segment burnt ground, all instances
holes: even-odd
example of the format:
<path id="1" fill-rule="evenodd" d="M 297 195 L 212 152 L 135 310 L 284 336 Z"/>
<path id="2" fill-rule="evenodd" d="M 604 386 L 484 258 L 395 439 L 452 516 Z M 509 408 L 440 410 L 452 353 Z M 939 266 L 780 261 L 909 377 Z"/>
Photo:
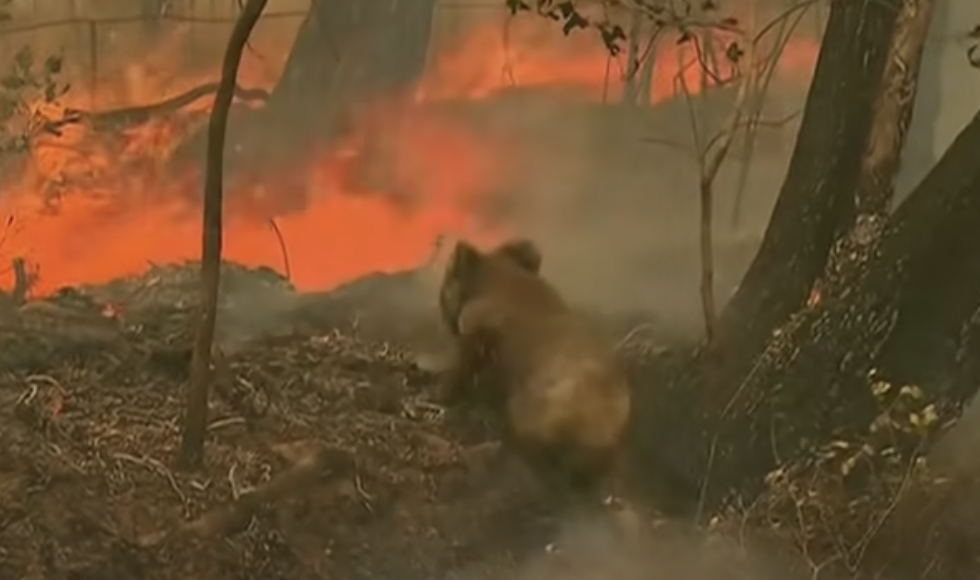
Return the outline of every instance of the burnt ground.
<path id="1" fill-rule="evenodd" d="M 274 273 L 227 266 L 222 295 L 221 338 L 204 472 L 184 474 L 173 467 L 188 362 L 196 268 L 186 265 L 153 268 L 144 275 L 97 287 L 67 289 L 45 300 L 0 310 L 0 578 L 32 580 L 355 578 L 537 578 L 730 577 L 737 572 L 715 546 L 707 559 L 702 542 L 665 525 L 656 551 L 615 546 L 599 521 L 561 511 L 516 464 L 489 461 L 485 443 L 495 441 L 495 427 L 483 412 L 441 408 L 430 401 L 437 376 L 422 369 L 405 336 L 424 335 L 425 324 L 394 315 L 390 301 L 370 300 L 385 287 L 403 298 L 412 292 L 413 277 L 379 276 L 328 295 L 298 297 Z M 310 457 L 310 448 L 323 459 L 312 482 L 252 509 L 242 521 L 211 525 L 208 517 Z"/>

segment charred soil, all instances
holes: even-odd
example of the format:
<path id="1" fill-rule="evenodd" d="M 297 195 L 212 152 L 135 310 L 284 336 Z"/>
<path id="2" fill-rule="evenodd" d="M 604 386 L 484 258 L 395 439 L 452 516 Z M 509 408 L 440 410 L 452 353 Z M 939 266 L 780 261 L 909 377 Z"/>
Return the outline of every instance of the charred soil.
<path id="1" fill-rule="evenodd" d="M 435 376 L 420 369 L 413 354 L 367 323 L 343 323 L 338 308 L 356 318 L 357 286 L 313 299 L 294 295 L 289 284 L 272 273 L 228 266 L 223 279 L 219 338 L 204 472 L 184 474 L 173 468 L 188 371 L 195 266 L 155 267 L 144 275 L 96 287 L 64 290 L 51 297 L 5 310 L 0 332 L 0 577 L 49 579 L 184 578 L 372 578 L 503 577 L 529 555 L 545 553 L 557 527 L 554 504 L 521 469 L 487 459 L 486 443 L 494 440 L 495 426 L 485 415 L 444 409 L 430 402 Z M 245 501 L 300 466 L 315 463 L 313 477 L 235 512 Z M 236 326 L 236 308 L 254 311 L 257 294 L 278 314 L 275 324 Z M 362 284 L 369 294 L 376 280 Z"/>
<path id="2" fill-rule="evenodd" d="M 347 578 L 440 577 L 483 552 L 514 555 L 535 545 L 536 525 L 526 502 L 530 487 L 480 480 L 466 442 L 481 439 L 480 427 L 454 425 L 443 410 L 425 402 L 431 379 L 397 346 L 364 340 L 338 330 L 274 337 L 258 336 L 221 356 L 212 400 L 206 472 L 187 474 L 171 470 L 187 372 L 187 310 L 172 296 L 185 268 L 173 268 L 97 290 L 115 293 L 114 311 L 91 296 L 98 291 L 67 292 L 43 302 L 28 303 L 6 319 L 0 332 L 3 356 L 0 395 L 0 576 L 12 578 L 303 578 L 327 573 Z M 264 484 L 297 460 L 294 451 L 313 440 L 328 445 L 336 457 L 352 459 L 341 471 L 289 496 L 258 508 L 238 533 L 195 534 L 183 524 Z M 170 307 L 144 300 L 149 285 Z M 123 297 L 123 289 L 144 289 Z"/>
<path id="3" fill-rule="evenodd" d="M 958 512 L 951 495 L 927 481 L 919 487 L 922 502 L 897 502 L 911 494 L 909 468 L 900 460 L 857 490 L 842 489 L 839 462 L 848 462 L 847 454 L 824 454 L 820 463 L 785 466 L 752 509 L 723 511 L 702 529 L 662 516 L 667 501 L 688 502 L 685 517 L 698 507 L 697 484 L 667 469 L 678 461 L 676 440 L 651 436 L 649 414 L 633 418 L 631 438 L 636 452 L 638 482 L 651 501 L 636 542 L 626 545 L 609 530 L 608 522 L 552 498 L 517 461 L 502 461 L 495 451 L 500 432 L 492 414 L 478 408 L 446 408 L 435 403 L 439 376 L 427 370 L 420 352 L 440 343 L 434 293 L 427 291 L 424 271 L 374 275 L 324 294 L 303 295 L 272 270 L 223 265 L 205 467 L 194 474 L 174 469 L 189 368 L 198 277 L 196 263 L 153 267 L 143 274 L 102 285 L 65 289 L 42 300 L 0 304 L 0 577 L 39 580 L 343 578 L 583 579 L 588 578 L 819 578 L 803 547 L 824 553 L 838 541 L 867 557 L 860 571 L 873 575 L 882 565 L 896 565 L 895 546 L 917 545 L 944 564 L 936 578 L 974 578 L 972 534 L 935 534 L 946 513 Z M 645 334 L 635 318 L 602 316 L 630 364 L 639 410 L 664 399 L 651 385 L 666 385 L 692 362 L 684 349 L 662 350 L 664 338 Z M 683 435 L 691 413 L 675 400 L 673 420 L 652 430 Z M 832 530 L 811 521 L 838 521 Z"/>

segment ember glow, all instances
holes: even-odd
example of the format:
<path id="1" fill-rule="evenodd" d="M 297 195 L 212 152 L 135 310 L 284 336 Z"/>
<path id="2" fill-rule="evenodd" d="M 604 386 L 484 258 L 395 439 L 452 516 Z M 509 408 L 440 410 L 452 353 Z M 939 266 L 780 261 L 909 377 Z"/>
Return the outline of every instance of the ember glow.
<path id="1" fill-rule="evenodd" d="M 437 235 L 446 233 L 491 238 L 502 233 L 481 227 L 467 209 L 477 196 L 507 185 L 510 144 L 484 135 L 450 117 L 430 112 L 406 115 L 405 106 L 376 105 L 360 112 L 352 141 L 321 151 L 298 167 L 284 168 L 282 179 L 266 179 L 261 186 L 226 178 L 225 259 L 252 265 L 267 265 L 282 271 L 282 253 L 269 220 L 274 217 L 287 245 L 293 281 L 302 290 L 324 289 L 366 273 L 410 267 L 425 260 Z M 83 126 L 69 127 L 63 136 L 39 142 L 15 179 L 4 179 L 0 216 L 14 218 L 0 245 L 0 264 L 22 255 L 39 273 L 37 294 L 66 285 L 97 282 L 142 271 L 149 264 L 198 258 L 200 251 L 200 216 L 191 201 L 200 195 L 193 176 L 173 175 L 167 159 L 195 126 L 206 121 L 207 99 L 200 99 L 197 106 L 136 126 L 121 138 L 108 139 Z M 564 38 L 551 22 L 528 19 L 503 41 L 499 24 L 479 29 L 463 42 L 431 57 L 428 71 L 418 86 L 404 89 L 417 105 L 445 100 L 487 100 L 514 86 L 559 89 L 587 100 L 617 99 L 626 59 L 611 60 L 596 40 L 582 35 Z M 161 57 L 125 67 L 111 87 L 102 81 L 94 98 L 82 87 L 69 92 L 67 105 L 94 111 L 155 102 L 216 79 L 217 71 L 205 76 L 165 68 L 170 46 L 161 48 Z M 392 140 L 386 185 L 412 191 L 411 208 L 392 203 L 392 196 L 350 192 L 349 164 L 360 142 L 356 134 L 383 130 L 396 115 L 403 127 Z M 657 101 L 672 97 L 686 48 L 665 43 L 659 48 L 650 99 Z M 801 83 L 807 80 L 818 50 L 812 40 L 790 42 L 781 61 L 780 74 L 799 74 Z M 241 86 L 272 88 L 278 71 L 270 70 L 270 62 L 247 55 L 240 76 Z M 688 88 L 696 91 L 702 75 L 693 66 L 684 73 Z M 247 195 L 238 195 L 230 188 L 251 188 Z M 0 284 L 10 287 L 9 268 Z M 282 202 L 294 196 L 302 200 L 292 205 Z"/>

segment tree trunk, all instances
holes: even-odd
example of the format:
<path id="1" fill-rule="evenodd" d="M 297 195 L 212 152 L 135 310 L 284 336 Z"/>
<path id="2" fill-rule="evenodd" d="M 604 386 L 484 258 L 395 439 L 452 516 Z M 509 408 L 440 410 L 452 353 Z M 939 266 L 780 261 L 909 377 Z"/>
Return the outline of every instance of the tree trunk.
<path id="1" fill-rule="evenodd" d="M 813 442 L 867 428 L 880 410 L 867 385 L 868 370 L 896 384 L 917 384 L 937 406 L 942 421 L 955 417 L 980 386 L 980 256 L 976 251 L 980 241 L 980 169 L 974 161 L 980 142 L 980 111 L 918 187 L 898 209 L 884 230 L 873 261 L 845 295 L 831 296 L 792 317 L 747 377 L 732 379 L 738 396 L 714 402 L 725 409 L 727 423 L 722 431 L 713 431 L 692 400 L 690 382 L 667 382 L 674 372 L 669 366 L 654 369 L 665 383 L 636 392 L 636 406 L 644 413 L 633 434 L 636 457 L 660 490 L 667 484 L 668 501 L 678 502 L 689 511 L 700 498 L 709 511 L 733 488 L 750 495 L 777 460 L 790 460 L 803 441 Z M 711 485 L 701 499 L 698 476 L 711 463 Z M 652 379 L 649 368 L 633 369 L 645 381 Z M 674 369 L 691 367 L 689 359 L 672 362 Z M 694 442 L 681 437 L 693 434 Z"/>
<path id="2" fill-rule="evenodd" d="M 920 79 L 920 89 L 916 105 L 915 114 L 910 132 L 911 136 L 903 156 L 903 164 L 896 186 L 898 198 L 901 199 L 910 193 L 937 161 L 937 150 L 936 127 L 939 116 L 942 99 L 942 63 L 945 52 L 944 35 L 949 25 L 951 0 L 940 0 L 937 4 L 930 35 L 923 54 L 923 63 Z"/>
<path id="3" fill-rule="evenodd" d="M 380 0 L 369 2 L 358 0 L 322 0 L 314 2 L 300 27 L 279 81 L 262 110 L 233 118 L 228 141 L 234 146 L 226 153 L 229 171 L 239 168 L 262 169 L 293 161 L 316 144 L 329 143 L 345 130 L 344 123 L 354 112 L 355 106 L 384 98 L 401 97 L 423 73 L 426 62 L 435 0 Z M 199 137 L 190 147 L 202 148 Z"/>
<path id="4" fill-rule="evenodd" d="M 639 72 L 639 77 L 637 85 L 638 98 L 638 102 L 645 107 L 650 106 L 652 101 L 652 94 L 653 82 L 657 53 L 656 39 L 651 41 L 649 53 L 641 64 Z"/>
<path id="5" fill-rule="evenodd" d="M 314 3 L 301 26 L 277 86 L 272 92 L 268 107 L 296 124 L 308 124 L 321 116 L 310 119 L 310 114 L 325 110 L 325 106 L 349 103 L 352 98 L 385 96 L 414 82 L 423 71 L 428 47 L 434 1 L 383 0 L 369 3 L 353 0 L 333 0 Z"/>
<path id="6" fill-rule="evenodd" d="M 856 188 L 863 150 L 869 131 L 875 94 L 884 66 L 896 13 L 893 2 L 833 2 L 793 155 L 762 244 L 743 281 L 722 314 L 719 326 L 719 346 L 713 358 L 722 376 L 744 377 L 768 341 L 772 331 L 803 305 L 815 281 L 822 271 L 836 235 L 853 213 L 853 192 Z"/>
<path id="7" fill-rule="evenodd" d="M 202 224 L 202 239 L 200 319 L 197 324 L 183 424 L 177 464 L 188 471 L 203 468 L 205 438 L 207 430 L 208 404 L 211 377 L 211 355 L 216 322 L 222 248 L 223 158 L 229 113 L 231 108 L 241 59 L 251 33 L 266 7 L 267 0 L 247 0 L 230 36 L 222 64 L 221 77 L 208 127 L 208 141 Z"/>
<path id="8" fill-rule="evenodd" d="M 890 38 L 883 41 L 889 53 L 876 90 L 870 130 L 864 139 L 857 180 L 846 188 L 853 196 L 853 214 L 834 241 L 821 277 L 815 283 L 807 305 L 781 324 L 748 374 L 725 378 L 724 387 L 708 389 L 722 409 L 718 429 L 707 455 L 708 474 L 720 473 L 722 481 L 757 483 L 782 460 L 795 457 L 803 446 L 810 446 L 842 429 L 866 429 L 876 417 L 877 403 L 867 387 L 867 377 L 891 333 L 898 313 L 899 292 L 915 265 L 913 258 L 935 222 L 922 223 L 930 214 L 916 215 L 915 227 L 898 225 L 898 231 L 885 235 L 898 167 L 914 105 L 920 59 L 935 0 L 902 0 Z M 940 182 L 944 186 L 962 197 L 965 192 Z M 967 166 L 953 166 L 954 171 L 971 173 Z M 738 451 L 728 444 L 732 440 L 740 442 Z M 955 180 L 960 174 L 945 175 L 947 180 Z"/>
<path id="9" fill-rule="evenodd" d="M 886 224 L 885 215 L 914 92 L 914 75 L 921 45 L 901 51 L 903 41 L 910 46 L 922 41 L 922 20 L 916 20 L 915 5 L 928 13 L 930 0 L 904 0 L 901 8 L 874 2 L 834 2 L 792 162 L 764 242 L 739 291 L 723 313 L 718 341 L 678 364 L 687 372 L 637 394 L 637 407 L 644 415 L 633 434 L 640 460 L 660 478 L 676 483 L 708 510 L 732 490 L 751 493 L 775 464 L 842 429 L 867 429 L 878 410 L 863 374 L 877 363 L 899 363 L 940 335 L 947 339 L 943 348 L 934 347 L 932 374 L 950 379 L 921 386 L 939 401 L 948 418 L 975 389 L 976 360 L 959 365 L 967 372 L 954 373 L 954 361 L 963 362 L 965 345 L 977 343 L 975 317 L 980 301 L 980 259 L 968 255 L 980 238 L 969 225 L 980 219 L 980 170 L 971 159 L 980 143 L 980 122 L 971 123 L 899 212 Z M 931 338 L 913 331 L 928 316 Z M 954 280 L 958 281 L 936 289 L 934 280 Z M 900 50 L 886 59 L 893 42 Z"/>
<path id="10" fill-rule="evenodd" d="M 980 170 L 975 163 L 975 152 L 980 143 L 980 121 L 974 121 L 966 128 L 935 169 L 915 191 L 887 227 L 870 264 L 861 272 L 848 276 L 846 284 L 814 306 L 797 313 L 781 330 L 750 375 L 738 383 L 739 392 L 730 408 L 712 472 L 720 474 L 720 481 L 756 483 L 781 460 L 792 459 L 804 444 L 825 441 L 834 434 L 867 429 L 880 410 L 868 387 L 869 372 L 908 384 L 906 358 L 912 357 L 919 373 L 927 374 L 935 380 L 917 383 L 937 405 L 944 420 L 954 416 L 976 390 L 977 382 L 964 380 L 954 353 L 963 349 L 960 330 L 980 304 L 980 259 L 972 254 L 980 241 L 974 225 L 980 217 Z M 932 345 L 914 324 L 925 317 L 931 326 L 950 332 L 941 339 L 957 341 L 946 350 L 952 356 L 937 356 L 924 361 L 919 354 Z M 951 263 L 960 273 L 949 287 L 936 287 L 933 277 L 939 264 Z M 955 317 L 954 328 L 944 328 Z M 898 360 L 899 368 L 885 366 Z"/>
<path id="11" fill-rule="evenodd" d="M 957 405 L 972 396 L 979 379 L 976 366 L 980 358 L 980 349 L 976 343 L 980 308 L 980 228 L 976 227 L 970 204 L 980 204 L 980 179 L 968 148 L 980 145 L 980 111 L 904 203 L 899 206 L 892 219 L 892 228 L 906 230 L 906 236 L 922 236 L 916 252 L 927 256 L 914 261 L 909 257 L 909 280 L 903 285 L 899 300 L 899 315 L 893 332 L 880 357 L 882 373 L 912 384 L 931 385 L 935 392 Z M 938 224 L 930 230 L 925 230 L 922 223 L 931 220 Z M 963 189 L 961 196 L 949 193 L 950 189 Z"/>
<path id="12" fill-rule="evenodd" d="M 897 12 L 894 6 L 879 2 L 833 2 L 790 166 L 760 249 L 738 289 L 721 314 L 714 343 L 699 351 L 692 361 L 684 357 L 670 364 L 675 370 L 664 376 L 654 364 L 634 368 L 634 382 L 642 384 L 646 375 L 662 378 L 652 389 L 641 389 L 635 394 L 637 412 L 645 415 L 634 423 L 635 432 L 631 438 L 638 463 L 646 466 L 652 479 L 670 478 L 678 500 L 689 501 L 692 493 L 697 496 L 706 463 L 705 437 L 711 438 L 718 415 L 725 415 L 724 407 L 751 371 L 771 338 L 773 332 L 803 306 L 817 277 L 821 274 L 838 231 L 854 213 L 853 193 L 857 185 L 863 149 L 870 130 L 873 104 L 882 73 Z M 732 482 L 719 482 L 720 489 Z"/>
<path id="13" fill-rule="evenodd" d="M 639 73 L 643 60 L 650 56 L 645 54 L 645 25 L 646 15 L 634 10 L 630 17 L 630 27 L 627 44 L 626 71 L 622 89 L 621 100 L 621 105 L 634 106 L 638 104 Z"/>
<path id="14" fill-rule="evenodd" d="M 383 0 L 375 2 L 365 2 L 358 0 L 334 0 L 314 3 L 298 34 L 279 83 L 271 94 L 266 113 L 299 131 L 312 126 L 324 136 L 330 137 L 336 128 L 337 118 L 348 112 L 351 104 L 389 96 L 408 87 L 420 77 L 425 67 L 435 0 Z"/>

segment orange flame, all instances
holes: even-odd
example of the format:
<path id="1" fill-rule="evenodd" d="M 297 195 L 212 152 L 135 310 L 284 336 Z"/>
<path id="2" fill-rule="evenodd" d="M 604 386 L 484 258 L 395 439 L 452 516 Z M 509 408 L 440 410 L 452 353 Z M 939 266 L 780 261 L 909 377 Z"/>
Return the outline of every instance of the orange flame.
<path id="1" fill-rule="evenodd" d="M 274 216 L 287 244 L 294 283 L 301 289 L 324 289 L 371 271 L 388 271 L 418 264 L 429 254 L 434 239 L 443 232 L 490 237 L 506 226 L 481 224 L 470 209 L 479 197 L 507 187 L 516 176 L 505 172 L 517 144 L 479 131 L 432 106 L 407 114 L 388 103 L 373 105 L 362 112 L 352 141 L 314 155 L 281 179 L 260 185 L 229 182 L 229 187 L 248 192 L 230 191 L 225 233 L 225 259 L 252 265 L 280 266 L 283 257 L 268 220 Z M 203 117 L 200 107 L 143 124 L 112 141 L 80 126 L 68 128 L 62 137 L 38 142 L 25 166 L 0 199 L 0 216 L 14 215 L 14 226 L 0 248 L 0 257 L 24 256 L 40 269 L 36 292 L 45 293 L 65 285 L 97 282 L 142 271 L 147 264 L 198 258 L 201 220 L 188 200 L 198 196 L 187 176 L 166 176 L 168 157 Z M 610 59 L 604 48 L 583 35 L 562 38 L 549 22 L 525 25 L 503 42 L 499 27 L 479 28 L 459 45 L 433 58 L 426 75 L 413 90 L 417 102 L 488 99 L 512 87 L 550 87 L 591 100 L 616 100 L 622 89 L 623 59 Z M 210 80 L 161 68 L 159 58 L 152 75 L 147 66 L 129 65 L 108 91 L 103 83 L 97 103 L 103 108 L 158 101 L 162 93 L 174 94 Z M 395 191 L 353 192 L 350 174 L 364 136 L 383 129 L 393 135 L 385 139 L 390 165 L 382 186 L 411 192 L 408 206 L 392 202 Z M 679 76 L 695 91 L 702 77 L 696 67 L 683 68 L 686 47 L 660 46 L 649 98 L 655 102 L 674 96 Z M 788 46 L 778 70 L 805 79 L 816 55 L 816 43 L 799 40 Z M 241 74 L 242 86 L 272 85 L 268 65 L 246 57 Z M 303 203 L 286 209 L 281 202 L 291 195 L 290 188 L 302 190 Z M 82 109 L 88 107 L 89 94 L 70 95 Z M 551 41 L 541 41 L 542 25 L 550 30 Z M 248 199 L 237 206 L 233 199 Z"/>

